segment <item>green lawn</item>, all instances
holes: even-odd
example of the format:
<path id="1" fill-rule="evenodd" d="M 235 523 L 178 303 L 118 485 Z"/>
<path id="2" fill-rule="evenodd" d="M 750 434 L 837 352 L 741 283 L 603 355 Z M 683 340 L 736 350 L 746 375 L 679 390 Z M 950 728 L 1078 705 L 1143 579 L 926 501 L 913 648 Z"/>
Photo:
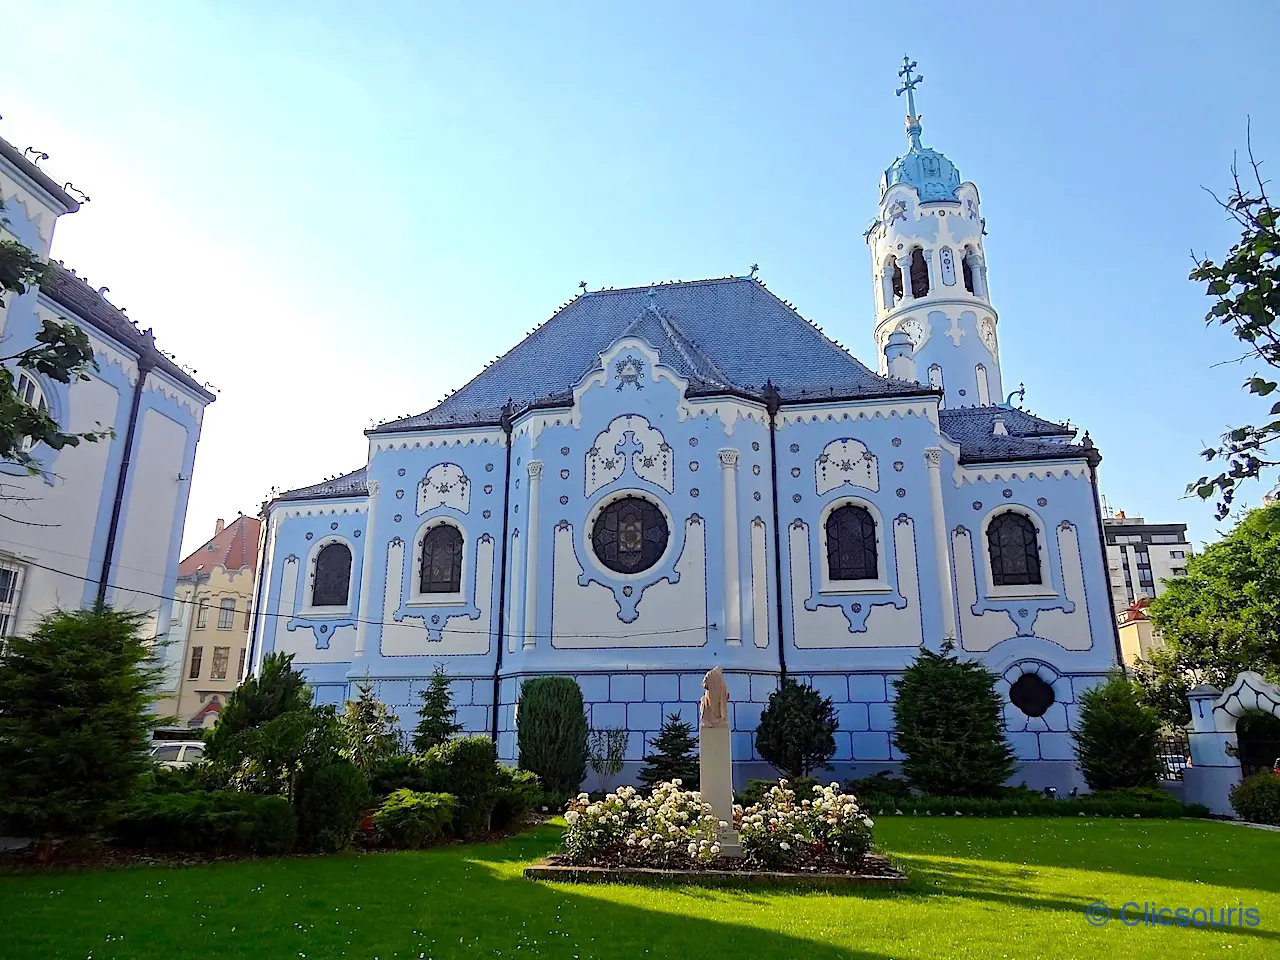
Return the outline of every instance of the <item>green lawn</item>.
<path id="1" fill-rule="evenodd" d="M 231 863 L 187 869 L 137 868 L 82 873 L 58 872 L 0 877 L 0 958 L 158 958 L 396 958 L 499 957 L 630 958 L 891 958 L 1280 957 L 1280 834 L 1203 821 L 882 818 L 877 825 L 877 844 L 897 857 L 912 876 L 911 888 L 900 892 L 844 893 L 544 884 L 522 879 L 522 865 L 555 848 L 558 832 L 547 826 L 501 844 L 450 847 L 423 852 Z M 1262 924 L 1251 929 L 1126 928 L 1116 919 L 1101 929 L 1085 922 L 1084 906 L 1093 902 L 1157 901 L 1161 906 L 1257 907 Z"/>

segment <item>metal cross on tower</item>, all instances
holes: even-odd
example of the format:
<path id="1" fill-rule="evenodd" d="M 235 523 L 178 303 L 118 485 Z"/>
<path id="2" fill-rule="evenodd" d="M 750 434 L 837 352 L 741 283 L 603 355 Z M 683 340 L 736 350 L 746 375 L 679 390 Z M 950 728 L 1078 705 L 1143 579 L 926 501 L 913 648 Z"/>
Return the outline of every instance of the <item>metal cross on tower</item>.
<path id="1" fill-rule="evenodd" d="M 908 99 L 908 117 L 917 118 L 914 103 L 914 88 L 924 79 L 922 75 L 912 76 L 912 71 L 917 65 L 916 61 L 912 61 L 904 54 L 902 70 L 898 71 L 898 75 L 904 78 L 904 84 L 896 91 L 899 97 L 905 92 Z"/>

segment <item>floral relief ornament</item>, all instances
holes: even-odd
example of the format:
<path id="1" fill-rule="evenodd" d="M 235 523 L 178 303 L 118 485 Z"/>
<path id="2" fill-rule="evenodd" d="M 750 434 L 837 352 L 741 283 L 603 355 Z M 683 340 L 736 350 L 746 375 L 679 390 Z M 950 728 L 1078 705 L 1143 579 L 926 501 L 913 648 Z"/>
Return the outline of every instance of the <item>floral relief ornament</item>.
<path id="1" fill-rule="evenodd" d="M 644 371 L 644 362 L 629 354 L 626 356 L 618 359 L 615 364 L 615 376 L 618 382 L 616 389 L 620 393 L 625 386 L 632 386 L 639 390 L 644 389 L 640 381 Z"/>

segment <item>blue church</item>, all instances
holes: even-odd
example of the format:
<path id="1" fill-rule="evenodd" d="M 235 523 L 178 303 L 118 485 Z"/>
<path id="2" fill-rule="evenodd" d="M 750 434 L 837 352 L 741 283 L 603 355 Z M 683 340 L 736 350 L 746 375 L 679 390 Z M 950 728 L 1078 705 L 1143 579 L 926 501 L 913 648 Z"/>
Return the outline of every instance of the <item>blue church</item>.
<path id="1" fill-rule="evenodd" d="M 437 664 L 449 672 L 459 719 L 468 731 L 492 733 L 504 762 L 516 761 L 516 718 L 522 680 L 544 674 L 573 675 L 582 688 L 592 727 L 629 730 L 626 776 L 633 775 L 666 714 L 696 722 L 703 673 L 718 664 L 729 677 L 735 779 L 773 774 L 753 747 L 761 710 L 783 676 L 807 682 L 835 702 L 840 721 L 833 775 L 841 777 L 891 769 L 900 758 L 892 743 L 895 679 L 922 648 L 954 647 L 997 673 L 1019 782 L 1065 789 L 1081 783 L 1071 741 L 1079 696 L 1118 662 L 1097 489 L 1098 451 L 1070 427 L 1033 416 L 1005 401 L 995 309 L 990 298 L 979 192 L 946 156 L 922 144 L 908 67 L 907 151 L 884 172 L 877 220 L 869 231 L 878 352 L 875 371 L 838 346 L 753 275 L 584 292 L 434 409 L 368 430 L 368 464 L 346 476 L 279 495 L 268 504 L 253 642 L 257 661 L 271 650 L 293 653 L 323 703 L 341 703 L 366 675 L 409 726 L 419 691 Z"/>

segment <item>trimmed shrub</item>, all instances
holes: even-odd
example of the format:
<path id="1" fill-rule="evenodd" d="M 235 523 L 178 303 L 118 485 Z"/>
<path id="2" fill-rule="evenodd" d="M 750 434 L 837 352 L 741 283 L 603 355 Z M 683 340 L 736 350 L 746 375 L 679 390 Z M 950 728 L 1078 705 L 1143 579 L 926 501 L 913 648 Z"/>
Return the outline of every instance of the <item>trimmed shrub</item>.
<path id="1" fill-rule="evenodd" d="M 445 829 L 451 824 L 457 805 L 457 799 L 452 794 L 419 792 L 406 789 L 396 789 L 382 804 L 372 817 L 379 842 L 401 849 L 417 849 L 441 838 Z"/>
<path id="2" fill-rule="evenodd" d="M 233 761 L 238 758 L 239 752 L 232 743 L 243 732 L 267 723 L 291 711 L 305 711 L 311 707 L 311 691 L 303 674 L 292 666 L 293 655 L 275 652 L 264 656 L 260 670 L 246 678 L 228 697 L 213 730 L 207 737 L 206 758 L 217 760 L 227 753 Z"/>
<path id="3" fill-rule="evenodd" d="M 762 714 L 755 740 L 758 753 L 789 779 L 808 777 L 816 770 L 827 768 L 836 748 L 834 736 L 838 723 L 832 700 L 823 697 L 810 686 L 799 684 L 788 678 L 779 689 L 772 693 Z"/>
<path id="4" fill-rule="evenodd" d="M 696 753 L 698 744 L 692 725 L 675 712 L 667 716 L 657 736 L 648 742 L 654 751 L 645 758 L 645 764 L 638 776 L 640 783 L 651 789 L 659 783 L 679 780 L 690 789 L 698 789 L 700 777 L 699 759 Z"/>
<path id="5" fill-rule="evenodd" d="M 1197 805 L 1186 806 L 1161 789 L 1152 793 L 1136 790 L 1117 790 L 1055 800 L 1037 792 L 1024 789 L 1008 789 L 993 797 L 941 797 L 924 794 L 905 797 L 884 797 L 868 794 L 858 798 L 865 810 L 877 815 L 1006 817 L 1019 816 L 1052 817 L 1072 816 L 1170 818 L 1209 816 L 1207 808 Z"/>
<path id="6" fill-rule="evenodd" d="M 430 792 L 432 779 L 424 762 L 424 756 L 399 755 L 378 761 L 367 771 L 371 792 L 376 801 L 384 799 L 397 789 L 403 788 L 418 792 Z"/>
<path id="7" fill-rule="evenodd" d="M 1243 820 L 1248 822 L 1280 826 L 1280 775 L 1273 773 L 1264 772 L 1248 777 L 1231 789 L 1229 796 L 1230 801 L 1238 816 Z"/>
<path id="8" fill-rule="evenodd" d="M 567 796 L 577 792 L 586 775 L 588 728 L 581 691 L 576 681 L 567 677 L 538 677 L 523 682 L 517 718 L 517 731 L 520 767 L 536 774 L 549 794 Z"/>
<path id="9" fill-rule="evenodd" d="M 957 659 L 948 643 L 939 654 L 925 649 L 904 671 L 896 686 L 894 743 L 905 756 L 903 770 L 912 785 L 923 792 L 944 796 L 993 797 L 1013 772 L 1014 757 L 1004 737 L 1003 698 L 994 690 L 996 675 L 977 662 Z"/>
<path id="10" fill-rule="evenodd" d="M 1094 791 L 1133 787 L 1156 787 L 1163 765 L 1158 756 L 1161 722 L 1155 710 L 1142 704 L 1138 688 L 1122 675 L 1114 674 L 1105 682 L 1086 691 L 1079 697 L 1080 726 L 1073 734 L 1079 761 L 1086 781 Z"/>
<path id="11" fill-rule="evenodd" d="M 324 852 L 335 852 L 348 846 L 365 812 L 372 802 L 368 781 L 364 773 L 349 761 L 342 760 L 303 772 L 299 780 L 296 793 L 296 807 L 299 838 L 307 847 Z"/>
<path id="12" fill-rule="evenodd" d="M 294 846 L 297 830 L 293 810 L 285 798 L 229 791 L 189 791 L 185 792 L 151 792 L 140 797 L 127 806 L 115 827 L 115 842 L 132 847 L 217 853 L 252 853 L 275 855 L 287 853 Z"/>
<path id="13" fill-rule="evenodd" d="M 452 793 L 457 799 L 458 806 L 454 816 L 455 831 L 462 837 L 469 837 L 488 830 L 500 787 L 495 743 L 486 736 L 477 735 L 453 740 L 432 748 L 421 760 L 431 791 Z"/>
<path id="14" fill-rule="evenodd" d="M 911 787 L 906 781 L 893 776 L 890 771 L 882 771 L 869 777 L 846 780 L 844 789 L 859 798 L 871 796 L 881 798 L 908 799 L 911 795 Z"/>
<path id="15" fill-rule="evenodd" d="M 497 770 L 498 785 L 491 817 L 491 829 L 502 830 L 521 824 L 542 797 L 541 785 L 537 776 L 529 771 L 500 766 Z"/>

